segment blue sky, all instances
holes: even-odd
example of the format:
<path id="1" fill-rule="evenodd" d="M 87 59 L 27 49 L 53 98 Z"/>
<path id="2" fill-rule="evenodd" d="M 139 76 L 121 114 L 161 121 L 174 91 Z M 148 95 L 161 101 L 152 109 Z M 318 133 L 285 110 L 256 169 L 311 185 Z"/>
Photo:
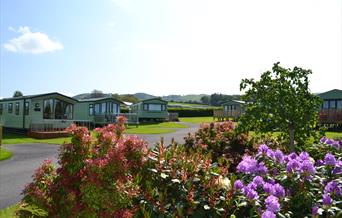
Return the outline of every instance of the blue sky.
<path id="1" fill-rule="evenodd" d="M 126 93 L 145 92 L 156 95 L 177 94 L 194 94 L 219 92 L 227 94 L 239 94 L 239 82 L 244 78 L 258 78 L 262 72 L 271 68 L 274 62 L 280 61 L 285 67 L 299 66 L 313 70 L 310 89 L 314 92 L 321 92 L 336 88 L 342 89 L 342 2 L 338 0 L 242 0 L 238 1 L 218 0 L 213 1 L 199 0 L 105 0 L 71 1 L 61 0 L 5 1 L 1 2 L 1 52 L 0 97 L 10 97 L 15 90 L 20 90 L 25 94 L 33 94 L 57 91 L 69 95 L 89 92 L 94 89 L 115 93 Z"/>

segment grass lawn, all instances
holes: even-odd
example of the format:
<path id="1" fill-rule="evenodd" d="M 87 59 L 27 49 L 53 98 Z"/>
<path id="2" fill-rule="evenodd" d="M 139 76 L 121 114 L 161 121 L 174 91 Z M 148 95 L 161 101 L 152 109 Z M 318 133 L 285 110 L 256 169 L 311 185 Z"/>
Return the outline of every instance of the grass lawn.
<path id="1" fill-rule="evenodd" d="M 18 208 L 18 204 L 14 204 L 16 205 L 13 205 L 7 208 L 0 210 L 0 218 L 9 218 L 16 217 L 15 214 L 15 210 Z"/>
<path id="2" fill-rule="evenodd" d="M 211 122 L 213 122 L 213 117 L 180 117 L 179 119 L 181 122 L 185 122 L 197 124 Z"/>
<path id="3" fill-rule="evenodd" d="M 2 143 L 5 144 L 13 144 L 32 143 L 39 143 L 58 144 L 62 144 L 65 142 L 70 142 L 71 137 L 67 137 L 48 139 L 38 139 L 27 137 L 29 136 L 14 134 L 8 133 L 4 133 Z"/>
<path id="4" fill-rule="evenodd" d="M 342 140 L 342 132 L 326 132 L 326 137 L 329 138 L 335 139 L 338 140 Z"/>
<path id="5" fill-rule="evenodd" d="M 143 124 L 140 124 L 138 127 L 134 126 L 128 126 L 128 127 L 125 132 L 125 133 L 130 134 L 159 134 L 175 132 L 178 128 L 186 128 L 189 126 L 175 122 L 165 122 L 161 123 Z"/>
<path id="6" fill-rule="evenodd" d="M 331 132 L 327 131 L 326 133 L 326 137 L 329 138 L 337 140 L 342 140 L 342 132 Z M 249 132 L 252 137 L 257 136 L 257 134 L 253 131 L 251 131 Z M 280 134 L 280 132 L 274 132 L 272 135 L 275 137 L 279 136 Z"/>
<path id="7" fill-rule="evenodd" d="M 0 161 L 3 160 L 9 159 L 12 155 L 12 152 L 3 148 L 0 148 Z"/>

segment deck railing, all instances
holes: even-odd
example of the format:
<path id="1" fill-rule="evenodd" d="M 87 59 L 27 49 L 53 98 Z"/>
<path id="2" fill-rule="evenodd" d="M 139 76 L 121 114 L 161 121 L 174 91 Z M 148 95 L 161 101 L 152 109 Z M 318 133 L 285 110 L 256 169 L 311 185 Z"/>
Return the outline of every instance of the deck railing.
<path id="1" fill-rule="evenodd" d="M 320 123 L 327 124 L 342 124 L 342 109 L 322 109 L 319 114 L 319 119 Z"/>
<path id="2" fill-rule="evenodd" d="M 73 120 L 62 120 L 54 119 L 50 119 L 48 120 L 44 120 L 40 122 L 32 122 L 30 125 L 30 131 L 35 132 L 48 132 L 57 131 L 61 131 L 65 130 L 65 128 L 69 127 L 73 122 Z"/>

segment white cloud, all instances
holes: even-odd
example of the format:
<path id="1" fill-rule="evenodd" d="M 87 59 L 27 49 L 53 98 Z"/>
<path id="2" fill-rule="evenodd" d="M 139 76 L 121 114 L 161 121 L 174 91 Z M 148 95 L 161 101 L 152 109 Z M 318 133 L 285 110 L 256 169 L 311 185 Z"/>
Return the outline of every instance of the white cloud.
<path id="1" fill-rule="evenodd" d="M 22 26 L 17 30 L 16 31 L 13 27 L 9 27 L 9 30 L 21 34 L 19 37 L 11 39 L 6 43 L 4 44 L 4 48 L 10 52 L 19 53 L 43 54 L 42 53 L 52 52 L 63 49 L 63 45 L 60 42 L 56 41 L 50 39 L 49 36 L 44 33 L 40 32 L 31 32 L 30 28 L 26 26 L 22 27 Z"/>

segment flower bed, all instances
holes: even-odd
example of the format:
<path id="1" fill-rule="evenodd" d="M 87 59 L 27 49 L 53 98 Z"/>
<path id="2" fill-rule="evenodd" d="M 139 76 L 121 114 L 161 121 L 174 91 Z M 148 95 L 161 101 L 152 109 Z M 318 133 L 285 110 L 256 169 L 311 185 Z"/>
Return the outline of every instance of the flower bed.
<path id="1" fill-rule="evenodd" d="M 282 217 L 329 216 L 336 217 L 341 216 L 341 170 L 342 166 L 340 149 L 342 142 L 323 139 L 306 152 L 285 154 L 280 149 L 271 149 L 265 144 L 260 145 L 257 150 L 243 155 L 245 150 L 244 143 L 231 144 L 241 137 L 233 134 L 231 123 L 226 123 L 204 126 L 195 137 L 189 136 L 186 145 L 173 144 L 166 147 L 162 142 L 153 149 L 149 151 L 145 142 L 135 137 L 126 137 L 122 135 L 124 131 L 124 118 L 120 118 L 118 124 L 96 129 L 97 135 L 94 139 L 86 128 L 71 126 L 68 130 L 73 136 L 72 143 L 63 145 L 59 158 L 60 167 L 56 170 L 48 160 L 36 171 L 32 182 L 23 190 L 24 197 L 18 213 L 23 217 L 38 216 L 59 217 L 182 217 L 190 216 L 197 217 Z M 237 163 L 224 158 L 227 151 L 234 151 L 237 147 L 240 160 Z M 236 171 L 230 171 L 229 164 L 236 163 Z"/>

